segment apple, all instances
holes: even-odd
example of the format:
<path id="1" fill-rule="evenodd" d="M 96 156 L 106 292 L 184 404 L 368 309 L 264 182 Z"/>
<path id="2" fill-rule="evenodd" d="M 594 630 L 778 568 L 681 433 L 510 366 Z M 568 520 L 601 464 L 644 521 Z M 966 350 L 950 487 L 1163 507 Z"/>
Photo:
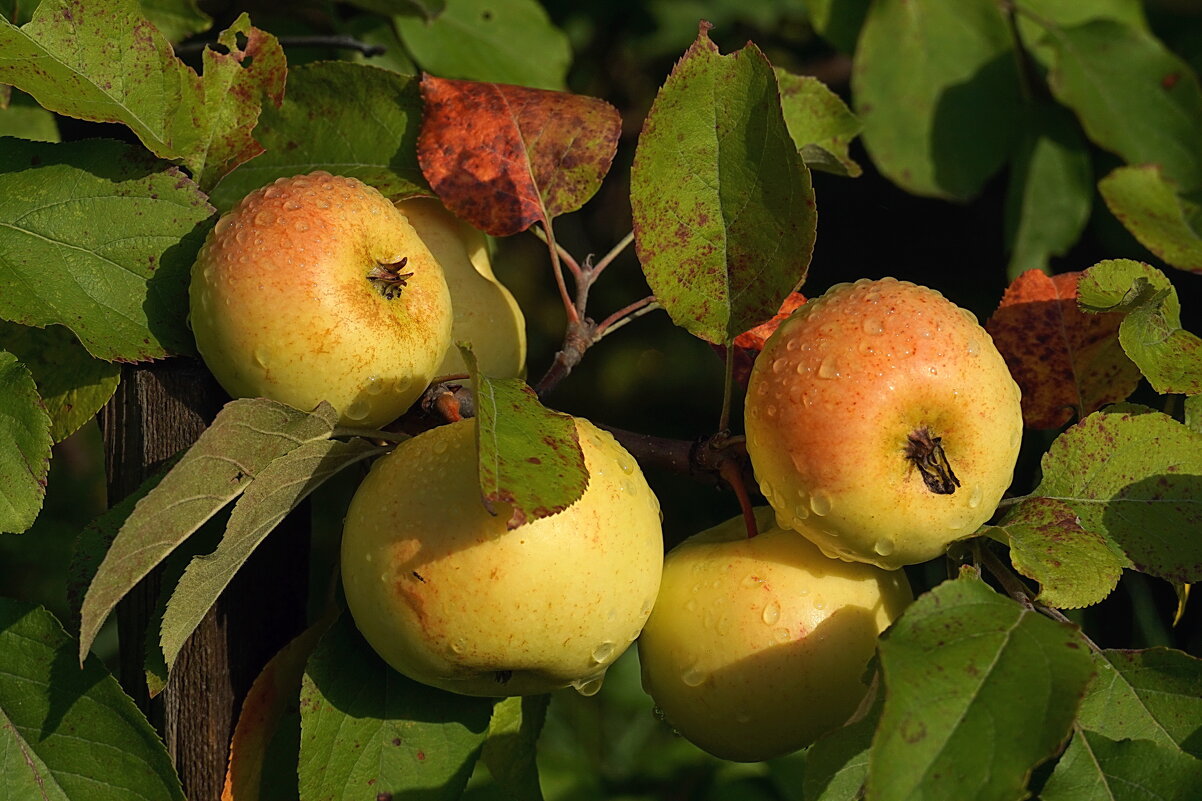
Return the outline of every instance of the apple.
<path id="1" fill-rule="evenodd" d="M 347 605 L 363 636 L 388 664 L 416 681 L 462 694 L 491 697 L 543 693 L 570 685 L 586 695 L 597 691 L 607 667 L 633 643 L 651 611 L 659 587 L 663 554 L 659 504 L 634 459 L 607 433 L 578 417 L 574 422 L 590 478 L 583 496 L 563 511 L 506 531 L 507 510 L 491 516 L 481 502 L 474 420 L 464 420 L 423 432 L 378 460 L 355 493 L 345 518 L 341 565 Z"/>
<path id="2" fill-rule="evenodd" d="M 925 561 L 944 553 L 950 542 L 972 535 L 993 513 L 1012 478 L 1022 436 L 1020 392 L 992 340 L 972 315 L 933 290 L 895 279 L 865 280 L 836 286 L 800 307 L 770 336 L 752 369 L 745 408 L 747 448 L 759 485 L 782 526 L 802 531 L 830 556 L 892 568 Z"/>
<path id="3" fill-rule="evenodd" d="M 868 689 L 862 680 L 880 633 L 896 619 L 913 598 L 904 573 L 830 558 L 796 531 L 772 525 L 773 511 L 765 506 L 755 510 L 761 533 L 749 539 L 742 516 L 690 537 L 667 553 L 658 600 L 637 644 L 644 686 L 669 725 L 708 753 L 731 761 L 761 761 L 806 747 L 823 734 L 843 724 L 854 713 Z"/>
<path id="4" fill-rule="evenodd" d="M 201 249 L 190 275 L 190 321 L 199 352 L 218 382 L 234 397 L 267 397 L 306 411 L 327 400 L 337 409 L 344 424 L 376 428 L 400 416 L 429 385 L 451 341 L 452 313 L 450 296 L 441 267 L 406 219 L 381 193 L 357 180 L 321 171 L 283 179 L 253 192 L 217 221 Z"/>
<path id="5" fill-rule="evenodd" d="M 436 372 L 439 376 L 468 372 L 456 343 L 466 341 L 470 343 L 482 374 L 495 378 L 521 377 L 525 374 L 526 340 L 524 315 L 512 294 L 496 277 L 492 269 L 485 236 L 481 231 L 455 217 L 435 198 L 415 197 L 399 201 L 397 205 L 443 268 L 451 295 L 453 311 L 452 342 Z"/>

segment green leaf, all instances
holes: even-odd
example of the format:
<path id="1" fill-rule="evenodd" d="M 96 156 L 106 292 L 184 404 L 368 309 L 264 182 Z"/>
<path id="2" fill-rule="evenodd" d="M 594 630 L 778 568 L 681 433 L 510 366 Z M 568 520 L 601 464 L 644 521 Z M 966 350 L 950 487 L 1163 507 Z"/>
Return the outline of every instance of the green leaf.
<path id="1" fill-rule="evenodd" d="M 807 0 L 806 6 L 810 15 L 810 21 L 817 33 L 829 41 L 842 52 L 851 55 L 855 50 L 857 41 L 872 0 Z"/>
<path id="2" fill-rule="evenodd" d="M 1186 426 L 1196 433 L 1202 434 L 1202 395 L 1186 397 L 1184 404 L 1184 418 Z"/>
<path id="3" fill-rule="evenodd" d="M 403 42 L 423 70 L 440 77 L 485 81 L 556 90 L 564 89 L 571 58 L 570 44 L 565 34 L 554 25 L 541 5 L 533 0 L 511 0 L 502 4 L 488 0 L 447 0 L 445 10 L 433 18 L 398 16 L 394 20 Z"/>
<path id="4" fill-rule="evenodd" d="M 58 801 L 128 801 L 132 799 L 183 800 L 184 796 L 166 749 L 142 714 L 95 657 L 88 657 L 81 670 L 74 657 L 74 643 L 48 611 L 21 602 L 0 598 L 0 782 L 6 799 L 54 799 Z"/>
<path id="5" fill-rule="evenodd" d="M 1011 800 L 1023 797 L 1031 769 L 1055 753 L 1067 735 L 1092 670 L 1087 648 L 1072 626 L 1057 623 L 994 592 L 978 578 L 966 576 L 945 582 L 918 599 L 886 633 L 879 648 L 886 693 L 883 715 L 870 751 L 867 796 L 875 801 L 937 799 Z"/>
<path id="6" fill-rule="evenodd" d="M 92 355 L 107 360 L 141 361 L 194 350 L 193 338 L 185 325 L 189 270 L 202 241 L 204 223 L 213 211 L 195 185 L 174 169 L 127 145 L 102 139 L 59 145 L 2 138 L 0 142 L 0 318 L 38 327 L 59 323 L 72 330 Z"/>
<path id="7" fill-rule="evenodd" d="M 879 696 L 868 715 L 826 735 L 813 744 L 807 752 L 801 795 L 805 801 L 858 801 L 861 797 L 869 766 L 869 754 L 874 734 L 880 720 L 881 706 Z"/>
<path id="8" fill-rule="evenodd" d="M 1146 740 L 1126 740 L 1117 742 L 1091 731 L 1078 731 L 1040 794 L 1041 801 L 1193 801 L 1202 782 L 1202 762 L 1189 755 Z"/>
<path id="9" fill-rule="evenodd" d="M 488 729 L 492 700 L 449 693 L 416 683 L 386 665 L 364 641 L 346 615 L 323 637 L 307 667 L 301 691 L 300 801 L 350 801 L 394 794 L 414 801 L 458 799 L 478 757 Z"/>
<path id="10" fill-rule="evenodd" d="M 355 438 L 348 442 L 323 439 L 306 442 L 280 455 L 261 470 L 235 505 L 218 548 L 211 554 L 197 557 L 191 561 L 174 589 L 163 616 L 160 642 L 168 667 L 172 666 L 179 651 L 236 573 L 275 526 L 306 497 L 329 478 L 350 465 L 379 454 L 386 450 L 363 439 Z"/>
<path id="11" fill-rule="evenodd" d="M 543 798 L 535 759 L 537 741 L 543 727 L 550 698 L 548 695 L 510 697 L 497 702 L 493 708 L 487 736 L 480 757 L 498 786 L 514 801 L 539 801 Z"/>
<path id="12" fill-rule="evenodd" d="M 1106 260 L 1085 271 L 1078 282 L 1078 303 L 1085 311 L 1126 313 L 1119 327 L 1119 343 L 1158 393 L 1202 394 L 1202 339 L 1180 327 L 1180 305 L 1175 288 L 1162 272 L 1146 264 L 1129 260 Z"/>
<path id="13" fill-rule="evenodd" d="M 338 414 L 324 403 L 310 415 L 264 399 L 242 399 L 229 402 L 175 466 L 135 507 L 112 543 L 88 589 L 81 608 L 80 655 L 85 655 L 102 624 L 119 600 L 196 529 L 244 491 L 272 460 L 310 441 L 325 440 L 333 429 Z"/>
<path id="14" fill-rule="evenodd" d="M 94 417 L 114 393 L 120 378 L 120 366 L 92 358 L 69 331 L 61 326 L 51 326 L 44 329 L 33 328 L 0 321 L 0 348 L 15 354 L 30 371 L 51 420 L 51 436 L 56 443 L 64 439 Z"/>
<path id="15" fill-rule="evenodd" d="M 43 503 L 51 453 L 50 419 L 39 398 L 33 376 L 11 353 L 0 350 L 0 385 L 4 390 L 0 395 L 0 533 L 20 533 L 29 528 L 37 517 Z"/>
<path id="16" fill-rule="evenodd" d="M 1202 661 L 1179 651 L 1166 648 L 1153 648 L 1141 651 L 1105 650 L 1095 656 L 1096 674 L 1082 703 L 1079 715 L 1080 726 L 1115 740 L 1148 740 L 1164 747 L 1182 750 L 1202 759 Z"/>
<path id="17" fill-rule="evenodd" d="M 819 80 L 811 76 L 797 76 L 778 68 L 775 72 L 779 88 L 781 105 L 787 128 L 808 167 L 845 176 L 858 177 L 863 169 L 848 155 L 849 144 L 860 132 L 862 126 L 840 97 Z"/>
<path id="18" fill-rule="evenodd" d="M 426 19 L 432 20 L 444 11 L 446 6 L 446 0 L 347 0 L 351 5 L 383 15 L 418 15 Z"/>
<path id="19" fill-rule="evenodd" d="M 476 410 L 476 436 L 481 490 L 486 508 L 493 514 L 501 513 L 500 503 L 508 505 L 510 515 L 506 526 L 511 530 L 527 522 L 552 515 L 575 503 L 587 489 L 588 475 L 573 418 L 543 407 L 534 392 L 519 379 L 494 379 L 481 374 L 470 348 L 459 345 L 472 380 Z"/>
<path id="20" fill-rule="evenodd" d="M 1016 0 L 1015 5 L 1017 12 L 1014 16 L 1023 46 L 1045 69 L 1052 65 L 1056 51 L 1045 41 L 1044 32 L 1048 27 L 1065 28 L 1078 26 L 1094 20 L 1112 20 L 1142 31 L 1150 31 L 1141 0 L 1091 0 L 1085 4 L 1078 0 Z"/>
<path id="21" fill-rule="evenodd" d="M 1060 500 L 1074 511 L 1082 529 L 1102 535 L 1118 553 L 1125 555 L 1136 569 L 1171 581 L 1188 582 L 1202 580 L 1202 437 L 1166 415 L 1138 407 L 1117 407 L 1090 415 L 1060 435 L 1042 459 L 1042 480 L 1032 495 Z"/>
<path id="22" fill-rule="evenodd" d="M 673 322 L 709 342 L 723 344 L 775 314 L 784 298 L 804 280 L 814 245 L 816 217 L 810 176 L 784 123 L 775 76 L 763 53 L 752 44 L 730 55 L 722 56 L 702 25 L 701 34 L 677 64 L 658 93 L 640 135 L 631 173 L 631 198 L 636 249 L 649 285 Z"/>
<path id="23" fill-rule="evenodd" d="M 0 136 L 11 136 L 35 141 L 58 142 L 60 138 L 56 121 L 53 114 L 36 104 L 33 100 L 23 93 L 15 93 L 7 106 L 0 101 Z"/>
<path id="24" fill-rule="evenodd" d="M 23 24 L 31 19 L 34 12 L 42 0 L 9 0 L 0 7 L 0 17 L 16 25 Z"/>
<path id="25" fill-rule="evenodd" d="M 422 107 L 417 78 L 349 62 L 317 62 L 289 70 L 287 95 L 280 109 L 264 106 L 256 133 L 267 152 L 234 170 L 217 184 L 210 199 L 221 212 L 229 211 L 244 195 L 279 178 L 301 174 L 320 169 L 359 179 L 390 196 L 429 191 L 417 162 L 416 145 Z"/>
<path id="26" fill-rule="evenodd" d="M 1035 108 L 1011 168 L 1006 200 L 1005 236 L 1011 253 L 1008 274 L 1014 278 L 1032 268 L 1048 272 L 1050 256 L 1063 256 L 1078 240 L 1089 218 L 1093 199 L 1092 172 L 1089 153 L 1073 118 L 1060 106 L 1045 102 Z"/>
<path id="27" fill-rule="evenodd" d="M 1142 245 L 1169 264 L 1180 269 L 1202 273 L 1202 238 L 1191 226 L 1186 215 L 1185 200 L 1178 195 L 1173 185 L 1162 176 L 1162 170 L 1157 164 L 1117 168 L 1098 183 L 1098 189 L 1111 212 Z"/>
<path id="28" fill-rule="evenodd" d="M 385 52 L 369 55 L 354 50 L 348 55 L 352 62 L 384 69 L 406 76 L 416 75 L 420 72 L 407 53 L 390 18 L 368 14 L 352 17 L 342 25 L 340 31 L 371 46 L 383 47 Z"/>
<path id="29" fill-rule="evenodd" d="M 975 195 L 1009 156 L 1023 111 L 1011 33 L 999 4 L 991 0 L 963 0 L 951 4 L 938 0 L 877 0 L 870 8 L 858 45 L 852 82 L 855 110 L 863 125 L 863 139 L 870 156 L 884 175 L 912 194 L 964 200 Z"/>
<path id="30" fill-rule="evenodd" d="M 142 11 L 145 15 L 170 42 L 177 43 L 195 34 L 209 30 L 212 24 L 212 19 L 198 7 L 197 0 L 140 0 Z"/>
<path id="31" fill-rule="evenodd" d="M 985 529 L 986 534 L 1008 545 L 1013 566 L 1022 574 L 1039 582 L 1041 589 L 1037 600 L 1056 608 L 1080 608 L 1100 602 L 1115 589 L 1126 561 L 1115 552 L 1100 533 L 1082 527 L 1072 506 L 1062 500 L 1049 498 L 1032 498 L 1022 501 L 998 526 Z"/>
<path id="32" fill-rule="evenodd" d="M 1202 155 L 1197 146 L 1197 131 L 1202 128 L 1202 89 L 1190 66 L 1149 33 L 1116 21 L 1101 19 L 1070 28 L 1048 27 L 1044 42 L 1052 47 L 1056 56 L 1047 80 L 1056 98 L 1075 112 L 1090 140 L 1118 155 L 1130 164 L 1159 163 L 1165 175 L 1185 192 L 1202 187 Z"/>

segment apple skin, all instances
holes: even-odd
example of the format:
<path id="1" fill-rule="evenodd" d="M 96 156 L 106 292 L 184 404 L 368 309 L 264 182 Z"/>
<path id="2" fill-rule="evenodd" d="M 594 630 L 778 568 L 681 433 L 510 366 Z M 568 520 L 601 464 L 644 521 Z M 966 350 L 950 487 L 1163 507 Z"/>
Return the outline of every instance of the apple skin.
<path id="1" fill-rule="evenodd" d="M 1012 479 L 1022 435 L 1020 392 L 992 340 L 972 315 L 930 289 L 891 279 L 838 285 L 798 309 L 769 339 L 753 366 L 745 408 L 746 446 L 762 492 L 775 510 L 780 525 L 804 532 L 828 555 L 893 568 L 939 557 L 952 541 L 970 536 L 991 517 Z M 949 483 L 937 493 L 908 454 L 911 437 L 922 432 L 938 439 L 959 487 Z"/>
<path id="2" fill-rule="evenodd" d="M 749 540 L 742 516 L 695 535 L 672 549 L 666 556 L 659 597 L 638 643 L 644 687 L 671 726 L 705 751 L 729 761 L 763 761 L 804 747 L 847 721 L 867 693 L 863 677 L 879 636 L 913 599 L 904 573 L 829 558 L 799 533 L 772 525 L 773 511 L 763 506 L 756 511 L 761 533 Z"/>
<path id="3" fill-rule="evenodd" d="M 401 415 L 428 386 L 451 340 L 452 306 L 442 269 L 402 214 L 381 193 L 357 180 L 319 172 L 282 179 L 247 195 L 235 208 L 220 218 L 202 246 L 192 270 L 190 289 L 190 321 L 200 354 L 221 385 L 234 397 L 266 397 L 308 411 L 325 399 L 338 410 L 343 424 L 377 428 Z M 410 274 L 391 300 L 368 275 L 373 269 L 405 258 L 401 272 Z"/>
<path id="4" fill-rule="evenodd" d="M 424 432 L 377 461 L 354 496 L 345 520 L 341 565 L 347 605 L 364 637 L 388 664 L 416 681 L 461 694 L 490 697 L 537 694 L 572 685 L 585 695 L 597 691 L 606 668 L 634 642 L 651 611 L 660 582 L 663 552 L 659 504 L 634 459 L 608 433 L 577 417 L 576 426 L 590 479 L 585 495 L 565 510 L 506 531 L 507 510 L 491 517 L 481 502 L 473 420 L 464 420 Z"/>
<path id="5" fill-rule="evenodd" d="M 465 341 L 471 344 L 479 368 L 484 375 L 496 378 L 522 377 L 525 373 L 526 349 L 525 318 L 516 300 L 506 287 L 497 280 L 491 266 L 485 234 L 455 217 L 436 198 L 416 197 L 397 202 L 397 206 L 409 221 L 443 268 L 451 295 L 453 311 L 452 342 L 436 372 L 440 376 L 468 372 L 456 343 Z"/>

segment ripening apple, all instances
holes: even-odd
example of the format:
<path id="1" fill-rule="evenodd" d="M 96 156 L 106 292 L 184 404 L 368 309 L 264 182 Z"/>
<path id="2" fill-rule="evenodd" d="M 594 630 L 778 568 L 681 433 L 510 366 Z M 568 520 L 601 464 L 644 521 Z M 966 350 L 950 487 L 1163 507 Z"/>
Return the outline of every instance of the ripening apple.
<path id="1" fill-rule="evenodd" d="M 761 533 L 749 539 L 741 516 L 689 538 L 667 554 L 658 600 L 638 642 L 644 687 L 668 724 L 686 738 L 713 755 L 733 761 L 761 761 L 800 749 L 849 720 L 865 695 L 864 675 L 880 633 L 894 621 L 913 598 L 904 573 L 826 557 L 815 545 L 795 531 L 774 526 L 771 508 L 756 509 Z"/>
<path id="2" fill-rule="evenodd" d="M 524 315 L 512 294 L 495 276 L 489 258 L 486 238 L 481 231 L 455 217 L 436 198 L 416 197 L 400 201 L 397 205 L 442 267 L 451 295 L 453 311 L 452 342 L 436 372 L 439 376 L 468 372 L 457 344 L 464 341 L 470 342 L 481 374 L 495 378 L 521 377 L 525 373 L 526 339 Z"/>
<path id="3" fill-rule="evenodd" d="M 200 251 L 191 273 L 190 320 L 200 354 L 221 385 L 234 397 L 267 397 L 306 411 L 327 400 L 338 410 L 342 423 L 376 428 L 400 416 L 430 383 L 451 341 L 452 308 L 442 269 L 404 216 L 378 191 L 355 179 L 319 172 L 282 179 L 253 192 L 219 219 Z"/>
<path id="4" fill-rule="evenodd" d="M 651 611 L 660 582 L 663 552 L 659 505 L 634 459 L 608 433 L 577 417 L 575 425 L 590 478 L 583 496 L 562 512 L 507 530 L 508 509 L 492 517 L 481 503 L 474 420 L 465 420 L 423 432 L 379 459 L 355 493 L 346 517 L 341 552 L 342 575 L 348 607 L 364 637 L 388 664 L 416 681 L 462 694 L 491 697 L 543 693 L 570 685 L 586 695 L 596 691 L 608 666 L 634 642 Z"/>
<path id="5" fill-rule="evenodd" d="M 892 279 L 838 285 L 795 311 L 768 340 L 752 368 L 745 407 L 747 448 L 759 485 L 782 525 L 804 532 L 829 556 L 872 563 L 890 569 L 931 559 L 945 552 L 950 542 L 972 535 L 992 515 L 1011 482 L 1023 431 L 1019 389 L 989 335 L 970 314 L 931 289 Z"/>

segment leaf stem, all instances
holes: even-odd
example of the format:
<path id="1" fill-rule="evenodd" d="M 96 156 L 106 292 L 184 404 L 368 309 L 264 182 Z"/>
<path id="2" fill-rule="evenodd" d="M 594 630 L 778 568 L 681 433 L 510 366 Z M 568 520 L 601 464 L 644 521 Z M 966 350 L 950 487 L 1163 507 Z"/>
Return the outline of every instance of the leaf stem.
<path id="1" fill-rule="evenodd" d="M 732 344 L 728 344 L 725 349 L 724 380 L 723 402 L 719 420 L 718 431 L 723 432 L 729 431 L 731 408 L 733 401 L 733 381 L 734 355 L 735 349 Z"/>
<path id="2" fill-rule="evenodd" d="M 654 296 L 648 296 L 626 306 L 610 315 L 597 325 L 592 342 L 594 344 L 609 333 L 650 312 L 661 308 L 658 302 Z"/>
<path id="3" fill-rule="evenodd" d="M 599 261 L 593 266 L 591 272 L 594 282 L 602 271 L 606 269 L 621 252 L 633 242 L 634 238 L 633 230 L 618 243 Z"/>
<path id="4" fill-rule="evenodd" d="M 582 315 L 573 301 L 568 291 L 563 273 L 563 263 L 569 264 L 569 269 L 573 269 L 574 276 L 579 284 L 582 273 L 577 263 L 569 256 L 567 260 L 561 260 L 561 248 L 556 242 L 552 226 L 549 220 L 544 220 L 541 230 L 535 229 L 540 236 L 547 245 L 553 272 L 569 324 L 578 322 Z"/>

